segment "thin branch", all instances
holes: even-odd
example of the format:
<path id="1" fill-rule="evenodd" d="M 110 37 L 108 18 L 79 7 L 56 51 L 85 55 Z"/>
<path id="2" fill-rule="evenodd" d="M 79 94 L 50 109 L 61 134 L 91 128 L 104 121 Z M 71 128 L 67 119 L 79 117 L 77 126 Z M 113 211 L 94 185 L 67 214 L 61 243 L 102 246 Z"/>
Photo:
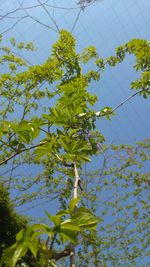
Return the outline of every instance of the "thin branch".
<path id="1" fill-rule="evenodd" d="M 49 17 L 53 22 L 58 32 L 60 32 L 59 28 L 55 20 L 51 15 L 43 3 L 42 4 L 40 0 L 37 1 L 39 2 L 41 6 L 45 11 Z"/>
<path id="2" fill-rule="evenodd" d="M 11 51 L 12 53 L 13 54 L 20 57 L 21 58 L 27 63 L 32 66 L 34 66 L 34 64 L 27 59 L 22 55 L 21 55 L 18 53 L 14 51 Z"/>
<path id="3" fill-rule="evenodd" d="M 56 32 L 58 31 L 56 30 L 52 27 L 40 21 L 28 13 L 28 17 L 30 18 L 41 25 L 46 27 L 47 28 L 52 30 Z"/>
<path id="4" fill-rule="evenodd" d="M 50 152 L 56 157 L 57 157 L 58 160 L 66 167 L 74 167 L 74 164 L 72 163 L 68 163 L 66 162 L 61 158 L 60 157 L 57 153 Z"/>
<path id="5" fill-rule="evenodd" d="M 0 162 L 0 166 L 6 163 L 10 160 L 17 156 L 18 155 L 26 151 L 28 151 L 37 147 L 42 146 L 48 143 L 50 140 L 48 140 L 46 141 L 36 145 L 30 146 L 32 147 L 21 149 L 23 150 L 18 150 L 18 151 L 7 158 Z"/>
<path id="6" fill-rule="evenodd" d="M 8 191 L 10 188 L 12 177 L 13 172 L 14 168 L 14 158 L 12 162 L 11 172 L 9 178 L 8 189 L 7 187 Z"/>
<path id="7" fill-rule="evenodd" d="M 28 17 L 32 19 L 41 25 L 46 27 L 56 32 L 57 32 L 57 30 L 42 22 L 37 19 L 28 13 L 24 8 L 21 2 L 19 1 L 21 0 L 18 0 L 18 4 L 19 3 L 21 7 L 24 11 Z"/>
<path id="8" fill-rule="evenodd" d="M 62 252 L 58 252 L 52 251 L 52 259 L 56 260 L 57 261 L 62 258 L 66 257 L 70 255 L 71 252 L 72 254 L 72 248 L 70 247 L 66 247 Z M 75 265 L 71 265 L 71 267 L 75 267 Z"/>
<path id="9" fill-rule="evenodd" d="M 76 6 L 72 7 L 67 7 L 61 6 L 51 5 L 46 3 L 45 6 L 47 6 L 55 9 L 68 10 L 77 10 L 81 8 L 81 6 L 75 7 Z M 84 7 L 82 5 L 82 10 L 84 8 L 84 9 L 92 5 L 94 3 L 90 3 L 85 5 L 84 6 Z"/>
<path id="10" fill-rule="evenodd" d="M 50 245 L 50 250 L 52 250 L 54 245 L 55 239 L 56 241 L 57 233 L 58 232 L 55 232 Z"/>
<path id="11" fill-rule="evenodd" d="M 101 111 L 96 112 L 95 115 L 98 117 L 103 117 L 107 115 L 107 114 L 110 115 L 115 111 L 122 106 L 131 99 L 142 92 L 146 91 L 150 93 L 150 90 L 141 89 L 141 90 L 133 94 L 128 97 L 123 101 L 115 107 L 110 111 L 105 113 L 106 114 L 101 114 Z M 77 116 L 82 117 L 86 115 L 86 113 L 81 113 Z"/>
<path id="12" fill-rule="evenodd" d="M 13 14 L 19 11 L 23 10 L 27 10 L 30 9 L 28 10 L 36 8 L 42 5 L 37 4 L 39 5 L 36 5 L 28 7 L 25 7 L 21 8 L 23 7 L 19 8 L 21 7 L 17 8 L 16 9 L 6 13 L 6 14 L 2 16 L 1 14 L 0 16 L 0 20 L 1 20 L 8 17 L 8 15 Z M 44 4 L 45 4 L 49 2 L 49 0 L 48 0 L 43 3 Z"/>
<path id="13" fill-rule="evenodd" d="M 0 33 L 1 34 L 3 35 L 7 33 L 11 30 L 21 21 L 25 18 L 27 18 L 27 16 L 24 16 L 22 17 L 11 26 L 11 27 Z"/>
<path id="14" fill-rule="evenodd" d="M 14 147 L 2 140 L 0 140 L 1 143 L 5 146 L 10 148 L 14 151 L 17 152 L 17 148 L 16 150 Z"/>
<path id="15" fill-rule="evenodd" d="M 72 33 L 79 19 L 82 9 L 81 7 L 78 13 L 74 23 L 72 27 L 71 32 Z"/>
<path id="16" fill-rule="evenodd" d="M 115 111 L 127 102 L 134 97 L 139 94 L 143 91 L 146 91 L 142 89 L 142 90 L 139 91 L 133 94 L 127 98 L 113 109 L 112 112 L 113 113 Z M 149 90 L 145 90 L 148 91 L 150 92 Z"/>
<path id="17" fill-rule="evenodd" d="M 34 209 L 41 206 L 42 205 L 43 206 L 45 204 L 50 202 L 50 199 L 46 200 L 41 202 L 43 203 L 34 204 L 31 206 L 31 205 L 27 208 L 23 209 L 21 208 L 22 209 L 17 211 L 20 213 L 23 213 L 28 211 L 34 208 Z M 58 197 L 59 195 L 54 196 L 56 197 L 51 198 L 51 201 L 58 199 Z M 17 200 L 14 200 L 12 206 L 16 205 L 15 206 L 15 208 L 17 204 L 14 202 Z M 36 198 L 36 203 L 37 203 L 37 199 Z M 19 205 L 18 206 L 19 208 Z"/>
<path id="18" fill-rule="evenodd" d="M 143 89 L 131 95 L 119 104 L 115 107 L 112 109 L 113 110 L 107 113 L 107 111 L 105 115 L 100 115 L 100 112 L 96 112 L 96 116 L 101 117 L 105 116 L 107 114 L 111 114 L 126 103 L 127 102 L 134 97 L 144 91 Z"/>

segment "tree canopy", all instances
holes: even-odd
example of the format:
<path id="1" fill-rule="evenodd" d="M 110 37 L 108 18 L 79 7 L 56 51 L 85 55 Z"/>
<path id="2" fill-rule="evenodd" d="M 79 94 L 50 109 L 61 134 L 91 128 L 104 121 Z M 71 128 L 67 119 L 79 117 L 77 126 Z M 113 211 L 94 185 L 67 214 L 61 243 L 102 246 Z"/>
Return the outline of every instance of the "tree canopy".
<path id="1" fill-rule="evenodd" d="M 11 37 L 9 47 L 1 45 L 1 54 L 0 63 L 4 69 L 0 77 L 1 106 L 0 115 L 1 119 L 0 126 L 0 141 L 1 145 L 0 164 L 3 168 L 1 175 L 3 182 L 7 184 L 8 188 L 14 188 L 23 192 L 16 200 L 19 206 L 28 201 L 35 201 L 40 197 L 46 197 L 50 200 L 59 198 L 59 206 L 56 215 L 47 214 L 51 224 L 33 224 L 21 230 L 16 237 L 16 243 L 4 251 L 2 259 L 3 264 L 9 257 L 8 266 L 14 266 L 30 250 L 35 258 L 40 254 L 43 266 L 50 260 L 56 261 L 70 255 L 70 261 L 73 267 L 75 256 L 75 246 L 78 246 L 78 257 L 86 265 L 91 264 L 109 266 L 110 262 L 120 267 L 123 261 L 132 266 L 137 263 L 138 256 L 143 253 L 142 244 L 147 225 L 147 213 L 139 213 L 143 206 L 147 211 L 147 199 L 142 194 L 147 191 L 149 173 L 139 174 L 138 168 L 142 167 L 149 158 L 147 154 L 149 147 L 149 140 L 137 145 L 136 148 L 128 146 L 117 147 L 113 146 L 111 151 L 117 151 L 123 162 L 118 166 L 114 158 L 108 170 L 105 169 L 106 161 L 102 169 L 102 176 L 98 173 L 86 175 L 88 179 L 82 177 L 83 167 L 86 163 L 91 161 L 93 155 L 104 154 L 107 149 L 103 144 L 105 140 L 104 136 L 98 131 L 96 125 L 97 119 L 105 118 L 110 119 L 120 105 L 114 109 L 108 106 L 98 110 L 93 109 L 98 97 L 90 93 L 90 87 L 91 81 L 98 81 L 107 67 L 114 67 L 122 62 L 127 54 L 134 54 L 136 63 L 133 67 L 139 74 L 139 78 L 131 83 L 131 89 L 135 91 L 129 98 L 139 95 L 146 98 L 150 95 L 149 84 L 149 69 L 150 47 L 146 40 L 135 39 L 117 48 L 115 55 L 105 59 L 99 57 L 95 47 L 88 47 L 80 54 L 76 52 L 75 40 L 69 32 L 62 30 L 58 41 L 53 45 L 51 54 L 42 65 L 31 66 L 29 61 L 19 55 L 19 50 L 29 50 L 34 51 L 34 45 L 30 43 L 26 44 L 17 41 Z M 110 190 L 114 197 L 113 202 L 104 200 L 104 208 L 99 214 L 98 210 L 99 196 L 95 197 L 97 193 L 102 191 L 103 187 Z M 138 239 L 131 237 L 135 232 L 130 228 L 135 227 L 131 220 L 140 217 L 141 224 L 136 231 L 139 235 Z M 112 222 L 108 226 L 107 232 L 102 222 L 112 206 Z M 94 64 L 93 69 L 85 72 L 84 67 L 91 59 Z M 46 234 L 48 237 L 45 243 L 37 238 L 42 234 Z M 35 172 L 34 176 L 28 175 L 27 168 L 32 168 Z M 122 240 L 122 236 L 128 226 L 129 221 L 129 232 Z M 37 184 L 37 190 L 26 192 Z M 133 203 L 130 208 L 129 197 L 133 198 Z M 115 187 L 122 192 L 118 197 Z M 107 251 L 108 244 L 112 244 L 111 250 Z M 140 208 L 135 203 L 138 196 Z M 101 179 L 98 184 L 96 178 L 97 174 Z M 84 187 L 83 192 L 78 193 L 78 189 Z M 113 245 L 118 244 L 115 252 Z M 92 253 L 91 263 L 88 257 Z M 146 239 L 144 250 L 148 243 Z M 133 245 L 139 241 L 139 246 Z M 94 189 L 90 185 L 93 181 Z M 95 231 L 98 224 L 99 231 Z M 136 165 L 135 169 L 129 168 Z M 121 239 L 120 243 L 114 243 Z"/>

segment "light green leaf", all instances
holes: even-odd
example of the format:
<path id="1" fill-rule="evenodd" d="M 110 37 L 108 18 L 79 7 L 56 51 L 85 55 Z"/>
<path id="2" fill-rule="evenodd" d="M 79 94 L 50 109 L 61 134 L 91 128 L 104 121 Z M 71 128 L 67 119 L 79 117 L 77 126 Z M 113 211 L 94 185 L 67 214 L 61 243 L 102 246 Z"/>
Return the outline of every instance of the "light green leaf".
<path id="1" fill-rule="evenodd" d="M 67 229 L 61 229 L 61 231 L 60 235 L 63 243 L 67 242 L 68 241 L 73 242 L 71 243 L 77 244 L 77 233 L 74 231 Z"/>
<path id="2" fill-rule="evenodd" d="M 33 231 L 40 231 L 39 233 L 40 235 L 42 231 L 42 233 L 46 233 L 50 231 L 51 231 L 51 229 L 48 225 L 44 224 L 36 224 L 32 225 L 32 227 Z"/>
<path id="3" fill-rule="evenodd" d="M 18 260 L 19 260 L 24 256 L 25 256 L 28 250 L 28 246 L 27 243 L 22 243 L 24 244 L 21 244 L 17 246 L 13 256 L 12 259 L 12 267 L 15 267 Z"/>
<path id="4" fill-rule="evenodd" d="M 16 237 L 16 241 L 21 241 L 19 240 L 23 239 L 25 233 L 25 229 L 23 229 L 18 233 L 17 233 Z"/>
<path id="5" fill-rule="evenodd" d="M 79 196 L 78 198 L 72 198 L 70 202 L 68 207 L 69 209 L 70 214 L 72 214 L 74 211 L 74 209 L 77 204 L 80 200 Z"/>
<path id="6" fill-rule="evenodd" d="M 46 215 L 47 215 L 51 222 L 53 222 L 55 226 L 59 226 L 61 222 L 61 217 L 63 216 L 57 216 L 59 215 L 53 216 L 46 211 Z"/>
<path id="7" fill-rule="evenodd" d="M 61 217 L 62 217 L 69 214 L 69 210 L 61 210 L 58 212 L 57 212 L 56 216 L 57 215 Z"/>
<path id="8" fill-rule="evenodd" d="M 72 215 L 72 223 L 76 224 L 80 227 L 87 229 L 95 229 L 98 222 L 98 220 L 89 210 L 84 207 L 80 207 L 75 214 Z"/>
<path id="9" fill-rule="evenodd" d="M 73 224 L 71 219 L 69 219 L 61 223 L 61 230 L 64 229 L 66 229 L 74 231 L 80 231 L 81 230 L 79 226 L 75 224 Z"/>
<path id="10" fill-rule="evenodd" d="M 28 241 L 28 247 L 31 251 L 35 258 L 36 258 L 38 249 L 38 245 L 39 241 L 37 238 L 32 239 L 34 240 L 31 239 L 29 243 Z"/>

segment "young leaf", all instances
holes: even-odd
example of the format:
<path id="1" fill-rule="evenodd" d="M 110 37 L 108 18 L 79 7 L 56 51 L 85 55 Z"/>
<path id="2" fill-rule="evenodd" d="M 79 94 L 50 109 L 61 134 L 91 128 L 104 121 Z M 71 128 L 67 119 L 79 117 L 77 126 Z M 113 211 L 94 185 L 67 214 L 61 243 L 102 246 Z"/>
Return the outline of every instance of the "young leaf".
<path id="1" fill-rule="evenodd" d="M 12 267 L 15 267 L 18 260 L 19 260 L 24 256 L 25 256 L 28 250 L 28 246 L 27 243 L 23 243 L 23 244 L 16 245 L 16 248 L 13 256 L 11 261 L 12 265 Z"/>
<path id="2" fill-rule="evenodd" d="M 74 210 L 75 207 L 80 200 L 79 196 L 78 198 L 72 198 L 70 202 L 68 207 L 69 209 L 70 214 L 73 214 Z"/>
<path id="3" fill-rule="evenodd" d="M 77 244 L 77 233 L 73 230 L 65 229 L 61 229 L 60 235 L 63 243 L 67 242 L 68 241 L 72 242 L 73 244 Z"/>
<path id="4" fill-rule="evenodd" d="M 36 238 L 35 237 L 32 241 L 32 238 L 30 242 L 28 242 L 28 247 L 31 251 L 35 258 L 36 258 L 38 249 L 39 240 Z"/>
<path id="5" fill-rule="evenodd" d="M 76 224 L 80 227 L 91 230 L 91 229 L 95 229 L 98 222 L 98 220 L 88 209 L 84 207 L 79 207 L 81 208 L 78 208 L 77 212 L 72 215 L 72 223 Z"/>

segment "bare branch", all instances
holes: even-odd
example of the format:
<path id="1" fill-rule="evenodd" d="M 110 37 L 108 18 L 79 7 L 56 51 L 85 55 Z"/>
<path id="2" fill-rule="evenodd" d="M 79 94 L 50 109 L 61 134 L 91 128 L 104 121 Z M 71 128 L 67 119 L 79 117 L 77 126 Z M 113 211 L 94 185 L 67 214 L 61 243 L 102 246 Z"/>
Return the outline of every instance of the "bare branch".
<path id="1" fill-rule="evenodd" d="M 72 33 L 79 19 L 82 9 L 81 7 L 78 13 L 74 23 L 72 27 L 71 32 Z"/>
<path id="2" fill-rule="evenodd" d="M 21 17 L 18 21 L 17 21 L 9 28 L 2 32 L 0 34 L 4 35 L 5 34 L 11 30 L 21 21 L 26 18 L 28 17 L 26 16 Z"/>
<path id="3" fill-rule="evenodd" d="M 39 2 L 41 6 L 45 11 L 49 17 L 53 22 L 58 32 L 60 32 L 59 28 L 55 20 L 51 15 L 49 11 L 47 9 L 43 3 L 42 4 L 40 0 L 37 1 Z"/>
<path id="4" fill-rule="evenodd" d="M 18 2 L 20 5 L 22 9 L 23 11 L 24 9 L 24 11 L 28 17 L 32 19 L 41 25 L 46 27 L 47 28 L 48 28 L 56 32 L 59 32 L 57 30 L 52 27 L 51 27 L 48 25 L 40 21 L 28 13 L 26 9 L 25 10 L 21 2 L 19 1 L 21 0 L 18 0 Z M 38 6 L 43 6 L 41 4 Z"/>
<path id="5" fill-rule="evenodd" d="M 122 106 L 131 99 L 137 95 L 144 91 L 143 89 L 131 95 L 118 105 L 112 110 L 112 113 Z M 148 91 L 148 90 L 147 89 L 147 91 Z M 149 92 L 150 92 L 150 91 L 149 90 Z"/>
<path id="6" fill-rule="evenodd" d="M 6 13 L 6 14 L 2 16 L 1 14 L 0 16 L 0 20 L 1 20 L 8 17 L 10 14 L 13 14 L 19 11 L 23 10 L 27 10 L 34 9 L 41 6 L 42 5 L 37 4 L 39 5 L 36 5 L 28 7 L 25 7 L 21 8 L 23 7 L 16 8 L 16 9 Z M 45 4 L 49 2 L 49 0 L 48 0 L 43 3 L 44 4 Z"/>

